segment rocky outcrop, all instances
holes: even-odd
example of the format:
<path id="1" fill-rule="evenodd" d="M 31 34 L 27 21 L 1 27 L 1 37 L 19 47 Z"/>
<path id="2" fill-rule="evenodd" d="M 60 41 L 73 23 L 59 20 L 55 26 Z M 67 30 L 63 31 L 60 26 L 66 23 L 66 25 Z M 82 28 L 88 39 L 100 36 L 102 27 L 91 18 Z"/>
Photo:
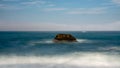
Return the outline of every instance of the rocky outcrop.
<path id="1" fill-rule="evenodd" d="M 77 42 L 76 38 L 70 34 L 57 34 L 55 38 L 54 37 L 54 42 L 63 42 L 61 41 L 70 42 Z"/>

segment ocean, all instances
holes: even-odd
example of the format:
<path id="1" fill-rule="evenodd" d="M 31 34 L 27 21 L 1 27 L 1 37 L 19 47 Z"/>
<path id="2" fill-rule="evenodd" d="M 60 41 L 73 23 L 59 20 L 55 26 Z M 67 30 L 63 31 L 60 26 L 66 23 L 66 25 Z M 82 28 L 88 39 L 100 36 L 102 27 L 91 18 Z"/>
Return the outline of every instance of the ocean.
<path id="1" fill-rule="evenodd" d="M 86 32 L 76 31 L 1 31 L 0 34 L 0 68 L 120 68 L 120 31 L 90 31 Z M 57 34 L 59 34 L 60 33 L 71 34 L 75 37 L 76 37 L 78 42 L 66 42 L 56 43 L 52 41 Z"/>

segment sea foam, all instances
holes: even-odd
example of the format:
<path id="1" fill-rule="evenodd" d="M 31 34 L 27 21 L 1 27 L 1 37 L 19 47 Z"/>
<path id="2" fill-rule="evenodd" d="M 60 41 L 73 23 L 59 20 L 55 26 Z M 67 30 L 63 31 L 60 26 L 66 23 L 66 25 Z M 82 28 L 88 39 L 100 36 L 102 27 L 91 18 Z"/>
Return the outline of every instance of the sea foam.
<path id="1" fill-rule="evenodd" d="M 31 41 L 28 42 L 29 46 L 30 45 L 43 44 L 55 44 L 57 43 L 52 40 L 54 39 L 42 39 L 44 40 Z M 65 44 L 74 43 L 88 43 L 93 42 L 91 40 L 83 39 L 77 39 L 77 42 L 60 42 L 63 43 L 67 43 Z"/>
<path id="2" fill-rule="evenodd" d="M 6 56 L 1 56 L 0 59 L 0 68 L 22 68 L 20 67 L 25 68 L 120 68 L 120 58 L 119 60 L 120 55 L 111 55 L 99 53 L 80 53 L 76 52 L 76 53 L 64 55 L 48 56 L 8 56 L 10 57 Z"/>

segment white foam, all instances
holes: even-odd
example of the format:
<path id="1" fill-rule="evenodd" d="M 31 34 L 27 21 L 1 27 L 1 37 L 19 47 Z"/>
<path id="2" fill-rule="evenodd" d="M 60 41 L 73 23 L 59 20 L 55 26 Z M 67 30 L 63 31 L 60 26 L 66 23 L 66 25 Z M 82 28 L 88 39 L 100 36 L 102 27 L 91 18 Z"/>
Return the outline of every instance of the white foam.
<path id="1" fill-rule="evenodd" d="M 59 56 L 7 56 L 9 57 L 5 56 L 1 56 L 0 59 L 0 68 L 10 68 L 6 66 L 11 65 L 12 65 L 13 68 L 20 68 L 22 66 L 24 68 L 29 68 L 30 64 L 31 65 L 33 66 L 38 65 L 38 67 L 33 67 L 36 68 L 59 68 L 63 67 L 61 68 L 71 68 L 69 67 L 73 68 L 71 67 L 76 68 L 101 68 L 99 67 L 104 68 L 120 68 L 120 58 L 119 60 L 120 55 L 109 55 L 97 53 L 85 53 L 87 54 L 81 53 L 76 53 L 72 54 Z"/>
<path id="2" fill-rule="evenodd" d="M 32 41 L 28 42 L 29 45 L 42 44 L 50 44 L 55 43 L 50 39 L 46 39 L 44 40 Z"/>
<path id="3" fill-rule="evenodd" d="M 85 39 L 77 39 L 78 43 L 88 43 L 92 42 L 92 41 Z"/>
<path id="4" fill-rule="evenodd" d="M 120 47 L 116 46 L 118 47 L 113 46 L 112 47 L 108 47 L 104 48 L 106 47 L 102 48 L 98 48 L 101 50 L 115 50 L 120 51 Z"/>
<path id="5" fill-rule="evenodd" d="M 30 45 L 43 44 L 53 44 L 54 43 L 52 39 L 44 39 L 44 40 L 32 41 L 28 42 L 29 46 Z M 90 43 L 92 41 L 85 39 L 77 39 L 77 42 L 71 42 L 74 43 Z M 63 43 L 72 43 L 70 42 L 60 42 Z"/>

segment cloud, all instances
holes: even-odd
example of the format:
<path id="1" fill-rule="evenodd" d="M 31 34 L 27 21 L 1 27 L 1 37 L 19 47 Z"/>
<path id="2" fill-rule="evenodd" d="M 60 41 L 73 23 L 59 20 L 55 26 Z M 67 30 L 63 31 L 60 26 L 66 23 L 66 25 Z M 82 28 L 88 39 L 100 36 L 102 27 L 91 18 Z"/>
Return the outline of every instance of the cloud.
<path id="1" fill-rule="evenodd" d="M 106 8 L 104 7 L 102 8 L 79 8 L 71 10 L 68 12 L 66 13 L 71 14 L 101 14 L 106 12 Z"/>
<path id="2" fill-rule="evenodd" d="M 5 10 L 17 10 L 22 8 L 16 6 L 3 4 L 0 4 L 0 9 Z"/>
<path id="3" fill-rule="evenodd" d="M 44 1 L 27 1 L 29 2 L 24 2 L 21 4 L 26 5 L 30 5 L 28 6 L 35 5 L 39 5 L 47 3 Z"/>
<path id="4" fill-rule="evenodd" d="M 3 1 L 10 2 L 10 4 L 5 3 L 1 4 L 3 3 L 0 4 L 0 9 L 11 10 L 16 9 L 20 9 L 29 8 L 26 6 L 33 6 L 37 7 L 41 5 L 46 4 L 46 2 L 44 1 L 32 1 L 28 0 L 27 2 L 23 2 L 21 1 L 22 2 L 17 2 L 17 4 L 13 4 L 11 3 L 15 1 L 19 1 L 19 0 L 1 0 Z"/>
<path id="5" fill-rule="evenodd" d="M 0 4 L 0 8 L 4 8 L 5 6 L 6 5 Z"/>
<path id="6" fill-rule="evenodd" d="M 46 5 L 53 6 L 53 4 L 50 4 L 45 1 L 39 0 L 30 0 L 26 1 L 14 0 L 1 0 L 6 2 L 5 3 L 1 3 L 0 5 L 0 9 L 13 9 L 11 10 L 16 9 L 21 9 L 28 8 L 30 6 L 38 7 L 42 5 L 45 6 Z M 20 1 L 15 3 L 13 3 L 13 4 L 11 3 L 15 1 Z M 6 3 L 7 2 L 9 3 Z"/>
<path id="7" fill-rule="evenodd" d="M 47 5 L 50 7 L 57 6 L 55 4 L 51 4 Z"/>
<path id="8" fill-rule="evenodd" d="M 120 21 L 117 21 L 112 23 L 108 23 L 100 24 L 102 23 L 96 24 L 69 24 L 69 26 L 66 22 L 65 24 L 51 23 L 52 22 L 47 23 L 43 22 L 44 23 L 35 23 L 37 24 L 33 23 L 21 23 L 14 25 L 13 26 L 14 23 L 9 24 L 5 24 L 5 23 L 0 24 L 0 30 L 13 30 L 17 31 L 15 30 L 24 31 L 120 31 Z"/>
<path id="9" fill-rule="evenodd" d="M 0 4 L 0 9 L 9 9 L 11 7 L 4 4 Z"/>
<path id="10" fill-rule="evenodd" d="M 116 21 L 116 22 L 109 23 L 99 24 L 86 24 L 78 26 L 75 27 L 78 27 L 79 30 L 81 28 L 82 30 L 91 31 L 93 30 L 98 31 L 120 31 L 120 21 Z M 79 27 L 80 27 L 80 28 L 79 28 Z"/>
<path id="11" fill-rule="evenodd" d="M 45 8 L 44 11 L 59 11 L 66 10 L 66 8 Z"/>
<path id="12" fill-rule="evenodd" d="M 91 30 L 102 31 L 100 30 L 105 31 L 103 30 L 108 31 L 116 31 L 114 30 L 119 31 L 120 31 L 120 21 L 115 21 L 117 22 L 110 23 L 98 24 L 87 24 L 82 26 L 84 30 L 89 30 L 87 31 Z"/>
<path id="13" fill-rule="evenodd" d="M 120 0 L 112 0 L 112 2 L 118 5 L 120 5 Z"/>
<path id="14" fill-rule="evenodd" d="M 41 31 L 47 31 L 50 30 L 50 31 L 54 30 L 52 31 L 57 30 L 64 30 L 65 27 L 64 24 L 50 23 L 46 23 L 45 22 L 36 24 L 30 23 L 25 23 L 13 25 L 14 23 L 9 24 L 1 23 L 0 26 L 0 30 L 4 30 L 2 31 L 6 30 L 10 31 L 8 30 L 12 31 L 10 30 L 15 31 L 17 31 L 15 30 L 20 31 L 38 31 L 36 30 Z"/>
<path id="15" fill-rule="evenodd" d="M 18 0 L 1 0 L 4 1 L 20 1 Z"/>

